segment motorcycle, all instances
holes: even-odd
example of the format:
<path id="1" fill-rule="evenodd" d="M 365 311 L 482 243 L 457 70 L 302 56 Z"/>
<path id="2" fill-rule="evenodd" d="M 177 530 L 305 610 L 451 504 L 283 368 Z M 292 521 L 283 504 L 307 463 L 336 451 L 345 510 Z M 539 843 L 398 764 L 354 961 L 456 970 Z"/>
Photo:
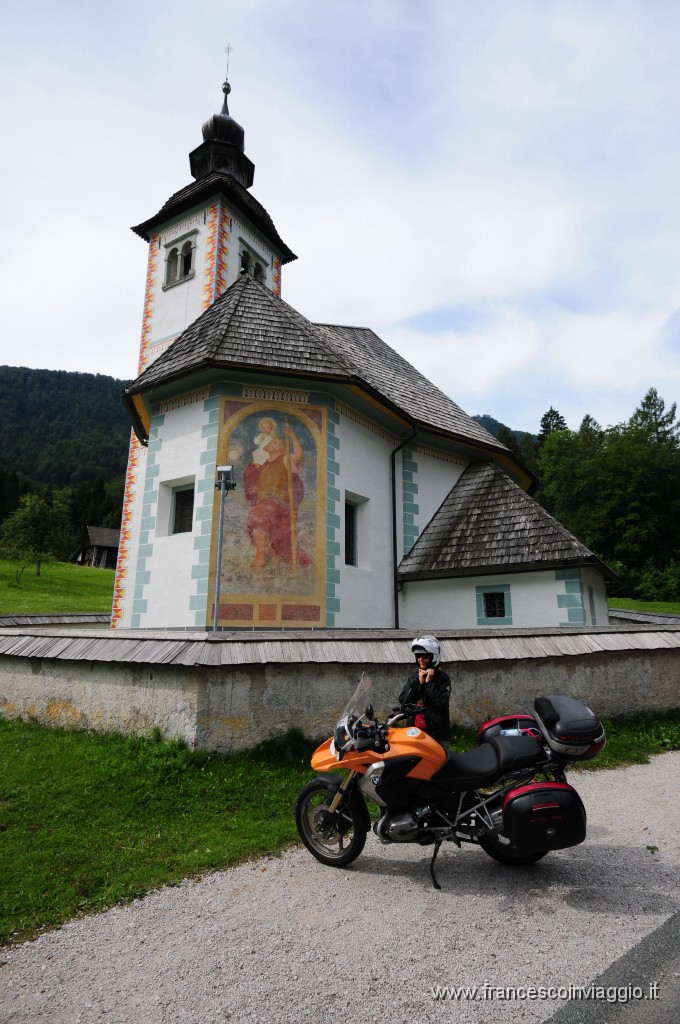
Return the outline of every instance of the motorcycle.
<path id="1" fill-rule="evenodd" d="M 578 845 L 586 838 L 586 811 L 576 790 L 566 780 L 566 769 L 574 763 L 595 757 L 606 745 L 605 731 L 589 707 L 572 697 L 557 695 L 535 699 L 534 714 L 505 715 L 484 723 L 478 731 L 478 746 L 463 753 L 449 753 L 427 733 L 408 723 L 415 712 L 414 706 L 400 706 L 382 723 L 370 703 L 359 712 L 372 681 L 364 674 L 329 738 L 312 755 L 311 766 L 319 775 L 301 790 L 296 805 L 296 826 L 307 850 L 322 863 L 342 868 L 360 856 L 371 828 L 382 844 L 410 843 L 434 847 L 429 869 L 434 887 L 440 889 L 433 867 L 443 842 L 475 844 L 496 861 L 515 866 L 533 864 L 551 851 Z M 377 818 L 372 826 L 367 801 L 378 806 Z"/>

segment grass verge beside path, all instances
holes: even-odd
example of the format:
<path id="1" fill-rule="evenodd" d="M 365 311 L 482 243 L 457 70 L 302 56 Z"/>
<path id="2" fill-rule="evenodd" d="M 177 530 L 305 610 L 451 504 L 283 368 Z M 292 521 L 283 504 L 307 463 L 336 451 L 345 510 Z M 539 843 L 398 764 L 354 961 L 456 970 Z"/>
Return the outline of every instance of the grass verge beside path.
<path id="1" fill-rule="evenodd" d="M 623 598 L 609 598 L 608 601 L 609 608 L 616 609 L 634 611 L 648 612 L 660 614 L 675 614 L 680 615 L 680 602 L 643 601 L 643 600 Z"/>
<path id="2" fill-rule="evenodd" d="M 0 615 L 111 612 L 115 570 L 85 567 L 67 563 L 51 562 L 43 564 L 40 576 L 36 576 L 34 567 L 28 567 L 22 575 L 20 585 L 15 582 L 16 563 L 0 560 Z"/>
<path id="3" fill-rule="evenodd" d="M 0 722 L 0 942 L 17 941 L 59 924 L 81 912 L 97 911 L 139 896 L 156 887 L 225 866 L 246 857 L 274 852 L 297 838 L 292 811 L 299 789 L 310 777 L 309 758 L 312 746 L 300 737 L 269 743 L 250 753 L 227 757 L 191 752 L 179 743 L 49 728 L 18 720 Z"/>
<path id="4" fill-rule="evenodd" d="M 0 944 L 21 941 L 82 913 L 98 911 L 188 877 L 219 869 L 242 859 L 278 851 L 297 839 L 293 810 L 298 791 L 314 775 L 308 763 L 313 745 L 295 733 L 262 745 L 254 751 L 229 757 L 191 752 L 177 742 L 49 728 L 20 720 L 0 721 Z M 646 762 L 651 755 L 680 747 L 680 711 L 672 715 L 607 724 L 609 742 L 603 754 L 583 767 L 594 769 Z M 474 732 L 457 730 L 451 745 L 457 750 L 469 749 L 475 742 Z"/>

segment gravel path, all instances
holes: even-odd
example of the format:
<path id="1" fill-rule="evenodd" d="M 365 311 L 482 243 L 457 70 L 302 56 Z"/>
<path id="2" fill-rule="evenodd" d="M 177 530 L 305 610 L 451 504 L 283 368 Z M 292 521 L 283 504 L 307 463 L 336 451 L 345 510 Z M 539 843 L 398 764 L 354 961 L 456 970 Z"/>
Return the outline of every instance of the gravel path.
<path id="1" fill-rule="evenodd" d="M 382 845 L 371 835 L 360 858 L 348 869 L 325 868 L 300 848 L 157 892 L 134 904 L 71 923 L 32 942 L 0 951 L 0 1020 L 5 1024 L 89 1024 L 105 1020 L 109 1024 L 209 1024 L 228 1021 L 312 1023 L 329 1016 L 413 1024 L 444 1021 L 545 1021 L 565 1005 L 565 999 L 526 1001 L 434 1000 L 431 989 L 434 985 L 551 986 L 587 985 L 680 909 L 680 751 L 657 756 L 648 766 L 571 775 L 589 811 L 589 838 L 582 846 L 553 854 L 529 869 L 505 869 L 478 850 L 443 846 L 438 863 L 439 893 L 430 886 L 427 849 Z"/>

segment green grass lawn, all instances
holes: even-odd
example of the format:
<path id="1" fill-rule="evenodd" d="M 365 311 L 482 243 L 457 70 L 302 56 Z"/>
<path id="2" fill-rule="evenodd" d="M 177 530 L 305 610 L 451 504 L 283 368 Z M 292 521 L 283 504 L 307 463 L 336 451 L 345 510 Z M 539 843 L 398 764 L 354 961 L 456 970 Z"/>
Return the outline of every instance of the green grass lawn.
<path id="1" fill-rule="evenodd" d="M 176 742 L 49 728 L 18 720 L 0 722 L 0 944 L 20 941 L 82 913 L 97 911 L 140 896 L 154 888 L 227 866 L 245 858 L 277 851 L 297 840 L 293 811 L 298 790 L 314 775 L 308 763 L 313 744 L 296 735 L 272 741 L 251 752 L 228 757 L 191 752 Z M 609 743 L 604 753 L 585 767 L 593 768 L 645 762 L 651 754 L 680 748 L 680 712 L 674 715 L 608 724 Z M 474 733 L 458 730 L 452 744 L 459 750 L 474 745 Z"/>
<path id="2" fill-rule="evenodd" d="M 15 563 L 0 560 L 0 615 L 7 615 L 78 612 L 111 612 L 115 570 L 83 567 L 61 562 L 50 562 L 43 564 L 40 576 L 36 576 L 34 567 L 27 568 L 22 574 L 20 584 L 16 583 L 15 576 L 17 567 Z"/>
<path id="3" fill-rule="evenodd" d="M 227 757 L 191 752 L 177 742 L 49 728 L 18 720 L 0 722 L 0 943 L 20 940 L 81 913 L 100 910 L 143 894 L 154 888 L 225 866 L 243 858 L 277 851 L 296 838 L 293 809 L 299 788 L 313 775 L 308 763 L 312 747 L 300 737 L 268 744 L 255 752 Z"/>
<path id="4" fill-rule="evenodd" d="M 609 598 L 608 603 L 609 607 L 616 609 L 655 612 L 661 614 L 676 614 L 680 615 L 680 602 L 665 602 L 643 601 L 637 599 L 617 598 Z"/>

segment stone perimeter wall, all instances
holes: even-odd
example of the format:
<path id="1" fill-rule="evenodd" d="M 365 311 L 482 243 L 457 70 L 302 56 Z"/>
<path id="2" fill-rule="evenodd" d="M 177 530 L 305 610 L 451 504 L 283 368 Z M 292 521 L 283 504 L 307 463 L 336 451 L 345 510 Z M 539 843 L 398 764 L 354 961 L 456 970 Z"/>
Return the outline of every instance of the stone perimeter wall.
<path id="1" fill-rule="evenodd" d="M 166 737 L 180 737 L 192 748 L 229 752 L 248 747 L 296 726 L 312 737 L 326 737 L 355 688 L 363 667 L 355 664 L 325 663 L 247 665 L 234 669 L 76 661 L 0 656 L 0 718 L 24 718 L 50 725 L 141 735 L 157 726 Z M 562 693 L 584 700 L 601 717 L 623 717 L 680 708 L 680 649 L 602 653 L 554 658 L 468 662 L 444 666 L 452 678 L 451 719 L 469 727 L 506 712 L 532 711 L 535 696 Z M 374 684 L 368 696 L 381 716 L 393 706 L 409 670 L 409 665 L 365 665 Z"/>

